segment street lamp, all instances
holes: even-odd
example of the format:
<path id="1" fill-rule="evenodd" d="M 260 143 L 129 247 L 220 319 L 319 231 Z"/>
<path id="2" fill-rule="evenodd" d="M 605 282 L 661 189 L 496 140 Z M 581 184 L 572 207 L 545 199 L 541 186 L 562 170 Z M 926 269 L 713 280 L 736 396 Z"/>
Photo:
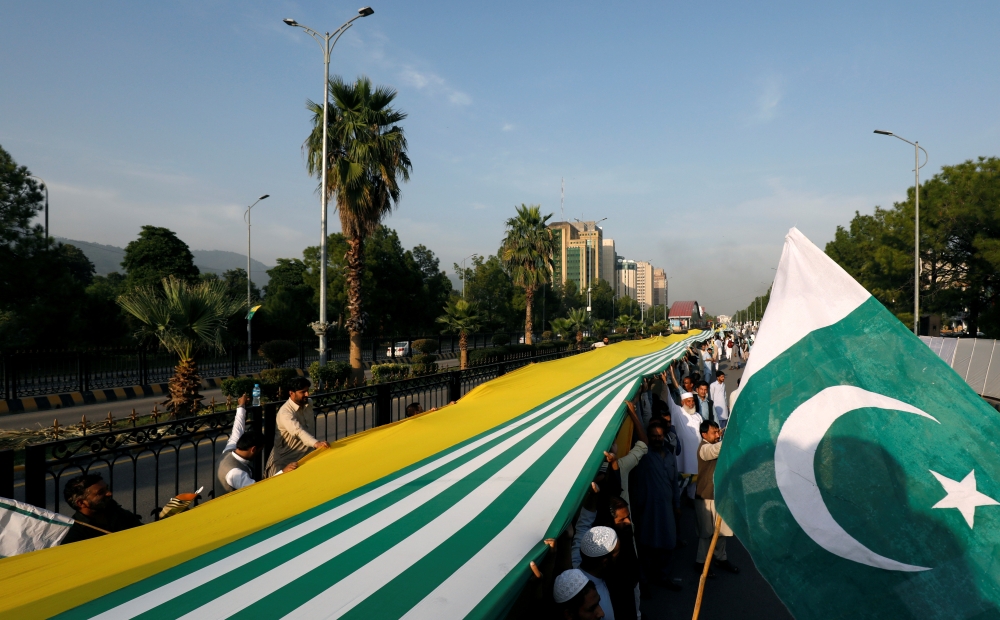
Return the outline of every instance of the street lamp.
<path id="1" fill-rule="evenodd" d="M 467 259 L 479 257 L 477 253 L 474 253 L 462 259 L 462 275 L 463 289 L 462 296 L 464 300 L 466 296 L 465 292 L 466 290 L 467 273 L 466 275 L 465 264 Z"/>
<path id="2" fill-rule="evenodd" d="M 311 326 L 319 339 L 319 364 L 326 365 L 326 333 L 329 328 L 327 317 L 327 207 L 328 200 L 327 181 L 328 160 L 327 155 L 329 68 L 332 50 L 342 34 L 352 26 L 352 22 L 360 18 L 372 15 L 374 11 L 369 7 L 364 7 L 358 11 L 357 15 L 346 22 L 334 32 L 322 34 L 289 18 L 283 20 L 288 26 L 302 28 L 319 43 L 324 54 L 323 115 L 323 132 L 321 190 L 321 242 L 320 271 L 320 298 L 319 321 L 312 323 Z"/>
<path id="3" fill-rule="evenodd" d="M 919 146 L 919 142 L 911 142 L 891 132 L 880 130 L 874 130 L 874 133 L 894 137 L 903 141 L 913 146 L 915 155 L 915 211 L 914 222 L 915 226 L 914 267 L 915 278 L 914 283 L 914 334 L 919 336 L 919 323 L 920 319 L 919 308 L 919 281 L 921 269 L 919 257 L 919 169 L 925 165 L 929 159 L 929 155 L 923 147 Z M 925 161 L 923 165 L 919 164 L 919 151 L 923 151 L 925 155 Z"/>
<path id="4" fill-rule="evenodd" d="M 49 192 L 47 184 L 42 178 L 34 175 L 30 177 L 40 181 L 45 192 L 44 221 L 46 248 L 48 248 L 49 230 Z"/>
<path id="5" fill-rule="evenodd" d="M 252 314 L 250 314 L 251 304 L 251 218 L 251 209 L 259 202 L 269 197 L 269 193 L 261 196 L 252 204 L 246 210 L 244 218 L 247 224 L 248 232 L 247 280 L 248 278 L 247 289 L 247 307 L 248 311 L 247 320 L 247 343 L 248 367 L 252 362 L 251 325 Z"/>

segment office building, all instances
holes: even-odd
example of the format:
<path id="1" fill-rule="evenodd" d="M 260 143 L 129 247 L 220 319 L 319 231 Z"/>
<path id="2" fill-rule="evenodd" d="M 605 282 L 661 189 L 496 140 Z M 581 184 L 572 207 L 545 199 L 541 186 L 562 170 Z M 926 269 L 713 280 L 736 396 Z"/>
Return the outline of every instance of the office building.
<path id="1" fill-rule="evenodd" d="M 608 283 L 615 290 L 617 279 L 616 271 L 617 269 L 617 258 L 614 239 L 605 239 L 602 240 L 601 265 L 600 278 Z"/>
<path id="2" fill-rule="evenodd" d="M 583 292 L 601 278 L 604 254 L 603 231 L 593 220 L 585 222 L 556 222 L 549 225 L 556 241 L 557 250 L 553 260 L 553 269 L 554 281 L 566 286 L 572 281 Z"/>

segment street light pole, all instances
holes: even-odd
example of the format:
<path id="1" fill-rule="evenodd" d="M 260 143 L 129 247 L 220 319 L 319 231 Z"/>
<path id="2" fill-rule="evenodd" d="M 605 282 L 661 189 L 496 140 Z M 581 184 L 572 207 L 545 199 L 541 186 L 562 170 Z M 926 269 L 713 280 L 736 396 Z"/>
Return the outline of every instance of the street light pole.
<path id="1" fill-rule="evenodd" d="M 466 286 L 467 276 L 465 267 L 466 261 L 470 258 L 474 258 L 478 257 L 478 253 L 474 253 L 462 259 L 462 277 L 463 287 L 462 296 L 464 300 L 466 297 Z"/>
<path id="2" fill-rule="evenodd" d="M 915 157 L 915 213 L 914 222 L 915 228 L 914 263 L 914 334 L 919 336 L 919 324 L 920 320 L 919 307 L 919 282 L 921 270 L 919 255 L 919 171 L 929 160 L 928 152 L 916 142 L 911 142 L 891 132 L 875 129 L 873 133 L 895 137 L 913 146 Z M 919 151 L 923 151 L 925 155 L 925 162 L 921 165 L 919 161 Z"/>
<path id="3" fill-rule="evenodd" d="M 369 7 L 364 7 L 358 11 L 357 15 L 346 22 L 333 33 L 320 34 L 312 29 L 298 23 L 293 19 L 287 18 L 283 20 L 289 26 L 302 28 L 320 44 L 324 57 L 324 83 L 322 164 L 321 177 L 321 242 L 320 271 L 320 297 L 319 320 L 310 325 L 319 339 L 319 363 L 324 366 L 327 360 L 326 335 L 329 326 L 327 319 L 327 226 L 328 196 L 327 173 L 329 165 L 327 148 L 328 134 L 329 65 L 333 49 L 342 34 L 351 27 L 353 22 L 362 17 L 370 16 L 375 12 Z"/>
<path id="4" fill-rule="evenodd" d="M 245 220 L 247 224 L 248 232 L 247 278 L 247 308 L 248 312 L 247 321 L 247 356 L 248 368 L 252 361 L 251 317 L 249 313 L 251 306 L 251 216 L 251 209 L 259 202 L 269 197 L 269 194 L 264 194 L 248 207 L 245 213 Z"/>

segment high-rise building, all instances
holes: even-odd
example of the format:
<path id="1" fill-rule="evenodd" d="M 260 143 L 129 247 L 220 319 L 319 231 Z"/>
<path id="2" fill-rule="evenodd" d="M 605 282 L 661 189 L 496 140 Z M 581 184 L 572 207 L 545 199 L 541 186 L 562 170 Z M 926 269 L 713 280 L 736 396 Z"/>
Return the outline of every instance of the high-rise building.
<path id="1" fill-rule="evenodd" d="M 653 291 L 653 267 L 651 263 L 644 261 L 636 261 L 636 290 L 635 299 L 639 304 L 642 309 L 648 311 L 652 305 L 654 300 Z"/>
<path id="2" fill-rule="evenodd" d="M 665 269 L 654 268 L 653 273 L 653 305 L 659 310 L 663 310 L 662 318 L 666 320 L 666 313 L 668 294 L 667 288 L 668 284 Z M 654 311 L 654 319 L 658 316 Z"/>
<path id="3" fill-rule="evenodd" d="M 555 222 L 548 226 L 556 239 L 557 249 L 553 262 L 554 281 L 559 282 L 565 286 L 572 281 L 582 291 L 595 284 L 598 279 L 602 277 L 602 267 L 604 255 L 603 230 L 593 221 L 585 222 Z"/>
<path id="4" fill-rule="evenodd" d="M 617 258 L 614 240 L 605 238 L 602 242 L 601 261 L 601 268 L 600 277 L 615 289 L 617 281 L 616 271 L 617 269 Z"/>
<path id="5" fill-rule="evenodd" d="M 617 267 L 616 272 L 617 274 L 615 292 L 618 297 L 628 297 L 636 300 L 637 270 L 637 265 L 636 261 L 625 259 L 618 256 L 616 265 Z"/>

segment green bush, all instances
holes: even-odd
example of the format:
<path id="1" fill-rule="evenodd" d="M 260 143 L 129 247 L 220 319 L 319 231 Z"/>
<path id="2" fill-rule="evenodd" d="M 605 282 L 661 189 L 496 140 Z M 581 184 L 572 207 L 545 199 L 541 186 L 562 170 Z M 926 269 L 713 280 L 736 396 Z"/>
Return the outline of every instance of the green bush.
<path id="1" fill-rule="evenodd" d="M 506 333 L 497 333 L 492 336 L 491 343 L 496 347 L 502 347 L 506 345 L 510 342 L 510 336 Z"/>
<path id="2" fill-rule="evenodd" d="M 436 356 L 429 354 L 421 354 L 413 357 L 412 359 L 413 363 L 411 367 L 411 373 L 414 375 L 422 375 L 434 373 L 438 370 L 436 363 Z"/>
<path id="3" fill-rule="evenodd" d="M 298 355 L 298 347 L 296 343 L 286 340 L 272 340 L 262 344 L 259 349 L 258 354 L 269 362 L 274 369 L 288 360 Z"/>
<path id="4" fill-rule="evenodd" d="M 553 338 L 553 332 L 548 330 L 541 332 L 541 338 L 543 342 L 547 342 L 552 340 Z"/>
<path id="5" fill-rule="evenodd" d="M 234 398 L 238 398 L 244 394 L 252 396 L 254 385 L 260 381 L 251 377 L 224 378 L 221 383 L 221 388 L 223 395 Z"/>
<path id="6" fill-rule="evenodd" d="M 371 368 L 374 383 L 380 383 L 399 380 L 407 378 L 410 374 L 410 366 L 406 364 L 385 363 L 374 365 Z"/>
<path id="7" fill-rule="evenodd" d="M 501 362 L 507 352 L 507 347 L 488 347 L 490 348 L 477 349 L 469 352 L 468 357 L 470 366 Z"/>
<path id="8" fill-rule="evenodd" d="M 427 355 L 435 354 L 439 349 L 439 341 L 432 339 L 419 339 L 412 342 L 411 348 L 415 351 Z"/>
<path id="9" fill-rule="evenodd" d="M 346 384 L 350 379 L 352 372 L 351 366 L 348 362 L 338 361 L 330 361 L 324 366 L 320 366 L 319 361 L 312 363 L 309 367 L 308 373 L 315 390 L 329 391 L 335 389 L 338 384 Z"/>
<path id="10" fill-rule="evenodd" d="M 534 345 L 536 350 L 539 354 L 544 353 L 549 353 L 558 348 L 558 344 L 554 342 L 550 342 L 546 341 Z"/>

